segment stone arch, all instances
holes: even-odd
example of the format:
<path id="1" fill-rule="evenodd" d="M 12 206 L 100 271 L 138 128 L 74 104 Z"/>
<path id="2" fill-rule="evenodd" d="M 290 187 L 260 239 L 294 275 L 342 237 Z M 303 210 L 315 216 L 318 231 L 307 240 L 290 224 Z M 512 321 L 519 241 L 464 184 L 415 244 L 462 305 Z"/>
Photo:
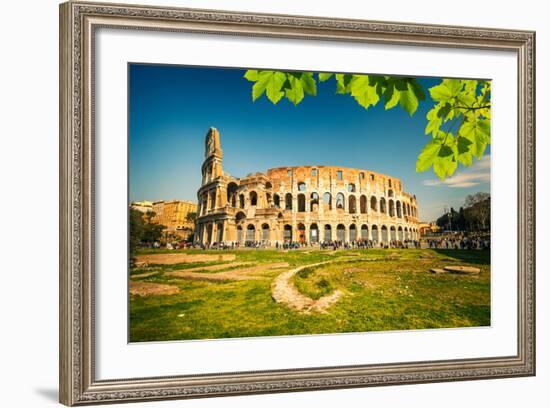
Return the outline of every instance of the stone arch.
<path id="1" fill-rule="evenodd" d="M 367 199 L 365 195 L 361 195 L 360 198 L 360 213 L 362 214 L 366 214 L 367 212 Z"/>
<path id="2" fill-rule="evenodd" d="M 348 186 L 348 192 L 352 193 L 356 192 L 356 188 L 354 183 L 349 183 Z"/>
<path id="3" fill-rule="evenodd" d="M 280 208 L 280 198 L 279 194 L 274 194 L 273 197 L 273 203 L 276 208 Z"/>
<path id="4" fill-rule="evenodd" d="M 297 188 L 298 186 L 298 191 L 303 192 L 307 191 L 306 190 L 306 183 L 302 181 L 300 181 L 299 183 L 298 181 Z"/>
<path id="5" fill-rule="evenodd" d="M 262 241 L 269 241 L 270 239 L 270 229 L 269 224 L 265 223 L 261 225 L 261 237 Z"/>
<path id="6" fill-rule="evenodd" d="M 393 197 L 394 195 L 393 191 L 394 190 L 390 189 L 388 191 L 388 197 Z"/>
<path id="7" fill-rule="evenodd" d="M 337 241 L 341 241 L 344 242 L 345 240 L 345 226 L 342 224 L 338 224 L 337 226 L 336 237 Z"/>
<path id="8" fill-rule="evenodd" d="M 324 234 L 323 236 L 325 241 L 331 241 L 332 239 L 332 228 L 330 224 L 325 224 L 324 229 Z"/>
<path id="9" fill-rule="evenodd" d="M 218 242 L 222 242 L 223 240 L 223 238 L 224 226 L 222 222 L 221 222 L 217 224 L 217 234 L 216 241 Z"/>
<path id="10" fill-rule="evenodd" d="M 242 220 L 246 218 L 246 216 L 244 212 L 243 211 L 239 211 L 236 215 L 236 220 L 237 222 L 241 222 Z"/>
<path id="11" fill-rule="evenodd" d="M 379 230 L 377 225 L 372 225 L 371 227 L 371 231 L 372 239 L 374 242 L 380 242 Z"/>
<path id="12" fill-rule="evenodd" d="M 271 190 L 272 188 L 272 183 L 268 181 L 268 183 L 267 181 L 265 187 L 267 190 Z"/>
<path id="13" fill-rule="evenodd" d="M 361 226 L 361 230 L 360 235 L 361 240 L 365 241 L 368 240 L 368 227 L 366 224 L 362 224 Z"/>
<path id="14" fill-rule="evenodd" d="M 355 224 L 351 224 L 349 227 L 349 241 L 352 242 L 357 240 L 357 229 Z"/>
<path id="15" fill-rule="evenodd" d="M 377 198 L 374 196 L 372 196 L 370 200 L 370 206 L 372 211 L 376 212 L 378 211 Z"/>
<path id="16" fill-rule="evenodd" d="M 287 193 L 285 196 L 285 209 L 288 210 L 292 210 L 292 195 L 291 193 Z"/>
<path id="17" fill-rule="evenodd" d="M 404 237 L 404 232 L 402 227 L 400 225 L 397 230 L 397 237 L 398 241 L 399 241 L 403 242 L 405 238 Z"/>
<path id="18" fill-rule="evenodd" d="M 256 229 L 254 225 L 252 224 L 248 224 L 246 232 L 246 241 L 255 241 L 256 239 Z"/>
<path id="19" fill-rule="evenodd" d="M 395 204 L 394 200 L 390 200 L 392 199 L 388 200 L 389 212 L 389 216 L 391 217 L 395 217 Z"/>
<path id="20" fill-rule="evenodd" d="M 312 223 L 310 226 L 310 234 L 309 239 L 310 243 L 318 243 L 319 241 L 319 231 L 318 226 L 316 223 Z"/>
<path id="21" fill-rule="evenodd" d="M 244 236 L 243 229 L 241 225 L 238 225 L 237 228 L 237 241 L 242 244 L 243 242 L 244 244 Z"/>
<path id="22" fill-rule="evenodd" d="M 354 195 L 350 195 L 348 199 L 349 203 L 349 207 L 348 210 L 350 214 L 355 214 L 357 211 L 356 201 L 356 197 Z"/>
<path id="23" fill-rule="evenodd" d="M 344 210 L 345 208 L 345 198 L 343 194 L 344 193 L 338 193 L 336 197 L 336 208 Z"/>
<path id="24" fill-rule="evenodd" d="M 299 223 L 297 227 L 298 233 L 298 241 L 302 243 L 305 242 L 306 238 L 305 233 L 305 226 L 303 223 Z"/>
<path id="25" fill-rule="evenodd" d="M 283 234 L 283 238 L 285 242 L 292 242 L 293 236 L 292 230 L 292 226 L 288 224 L 286 224 L 284 225 Z"/>
<path id="26" fill-rule="evenodd" d="M 245 198 L 244 194 L 240 194 L 239 197 L 239 208 L 244 209 L 245 207 Z"/>
<path id="27" fill-rule="evenodd" d="M 297 207 L 298 212 L 305 212 L 306 210 L 306 208 L 305 195 L 301 193 L 297 196 L 298 205 L 298 209 Z"/>
<path id="28" fill-rule="evenodd" d="M 214 190 L 210 192 L 210 209 L 215 209 L 216 207 L 216 190 Z"/>
<path id="29" fill-rule="evenodd" d="M 314 212 L 318 210 L 319 206 L 319 197 L 318 193 L 314 192 L 312 192 L 310 196 L 310 212 Z"/>
<path id="30" fill-rule="evenodd" d="M 232 207 L 236 207 L 236 203 L 237 199 L 236 198 L 236 194 L 238 187 L 237 183 L 231 182 L 228 184 L 227 191 L 227 201 L 230 205 Z"/>
<path id="31" fill-rule="evenodd" d="M 397 240 L 396 227 L 392 225 L 390 228 L 390 240 L 393 241 Z"/>
<path id="32" fill-rule="evenodd" d="M 402 218 L 403 214 L 402 213 L 402 206 L 400 201 L 398 199 L 396 202 L 396 210 L 397 216 L 398 218 Z"/>
<path id="33" fill-rule="evenodd" d="M 386 226 L 384 224 L 381 228 L 381 241 L 385 243 L 388 242 L 388 230 Z"/>
<path id="34" fill-rule="evenodd" d="M 384 197 L 381 197 L 380 200 L 380 212 L 385 214 L 387 212 L 386 207 L 386 201 Z"/>
<path id="35" fill-rule="evenodd" d="M 255 191 L 251 191 L 249 194 L 249 198 L 250 206 L 257 206 L 258 204 L 258 196 L 256 192 Z"/>
<path id="36" fill-rule="evenodd" d="M 332 196 L 329 192 L 325 192 L 323 196 L 323 201 L 324 209 L 327 210 L 332 210 Z"/>

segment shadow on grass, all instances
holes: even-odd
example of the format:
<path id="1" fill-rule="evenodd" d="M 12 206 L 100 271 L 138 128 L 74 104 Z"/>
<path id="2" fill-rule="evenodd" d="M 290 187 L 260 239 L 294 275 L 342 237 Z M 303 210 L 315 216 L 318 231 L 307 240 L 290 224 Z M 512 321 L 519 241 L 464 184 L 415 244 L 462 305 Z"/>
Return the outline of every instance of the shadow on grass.
<path id="1" fill-rule="evenodd" d="M 468 250 L 446 249 L 433 249 L 431 250 L 441 255 L 459 260 L 463 262 L 479 264 L 484 265 L 490 265 L 490 250 Z"/>

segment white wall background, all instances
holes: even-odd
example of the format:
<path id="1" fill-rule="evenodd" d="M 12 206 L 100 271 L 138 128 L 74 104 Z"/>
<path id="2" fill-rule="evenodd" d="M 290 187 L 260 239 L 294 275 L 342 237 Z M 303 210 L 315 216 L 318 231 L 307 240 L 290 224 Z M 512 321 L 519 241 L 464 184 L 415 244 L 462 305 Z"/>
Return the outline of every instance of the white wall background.
<path id="1" fill-rule="evenodd" d="M 4 2 L 0 19 L 0 221 L 0 373 L 3 386 L 0 395 L 1 406 L 53 406 L 57 405 L 58 351 L 58 274 L 57 270 L 58 232 L 58 0 L 28 0 L 24 2 Z M 550 103 L 541 96 L 550 90 L 548 77 L 543 74 L 550 71 L 550 55 L 546 52 L 550 44 L 550 31 L 544 2 L 529 0 L 514 2 L 467 0 L 451 3 L 434 0 L 396 0 L 372 2 L 341 0 L 335 2 L 279 0 L 275 2 L 260 2 L 252 0 L 134 0 L 132 2 L 219 9 L 431 23 L 526 29 L 537 30 L 538 141 L 537 145 L 539 258 L 537 264 L 537 314 L 538 376 L 533 378 L 494 380 L 330 391 L 134 404 L 130 406 L 160 406 L 215 407 L 219 406 L 268 407 L 296 405 L 311 406 L 410 406 L 435 407 L 494 406 L 505 407 L 528 406 L 547 406 L 547 387 L 550 382 L 550 324 L 544 312 L 550 310 L 550 279 L 548 273 L 550 262 L 543 257 L 547 240 L 544 231 L 549 225 L 549 213 L 544 211 L 550 194 L 544 175 L 550 172 L 550 161 L 543 155 L 550 151 L 548 115 L 542 113 L 550 110 Z"/>

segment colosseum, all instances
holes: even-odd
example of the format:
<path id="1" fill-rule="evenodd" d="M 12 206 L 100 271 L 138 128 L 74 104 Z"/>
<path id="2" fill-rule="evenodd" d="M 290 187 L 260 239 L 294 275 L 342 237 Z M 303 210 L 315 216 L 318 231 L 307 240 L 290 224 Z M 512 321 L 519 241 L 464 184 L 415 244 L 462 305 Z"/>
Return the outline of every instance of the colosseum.
<path id="1" fill-rule="evenodd" d="M 261 242 L 265 246 L 273 246 L 291 242 L 314 245 L 324 242 L 338 242 L 342 243 L 367 242 L 374 246 L 386 246 L 390 243 L 402 243 L 418 239 L 418 210 L 415 196 L 405 192 L 399 179 L 368 170 L 331 166 L 300 166 L 272 168 L 265 173 L 254 173 L 242 178 L 236 178 L 224 172 L 222 165 L 223 154 L 220 143 L 220 135 L 217 129 L 210 127 L 205 140 L 205 159 L 202 166 L 202 183 L 197 193 L 199 205 L 194 240 L 198 244 Z"/>

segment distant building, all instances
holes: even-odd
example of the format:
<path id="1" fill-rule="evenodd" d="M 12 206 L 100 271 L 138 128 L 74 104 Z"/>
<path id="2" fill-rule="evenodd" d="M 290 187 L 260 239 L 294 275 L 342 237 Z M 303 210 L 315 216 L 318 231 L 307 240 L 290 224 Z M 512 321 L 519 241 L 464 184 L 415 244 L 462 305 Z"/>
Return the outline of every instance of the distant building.
<path id="1" fill-rule="evenodd" d="M 421 235 L 431 234 L 440 232 L 441 228 L 434 222 L 421 222 L 418 228 Z"/>
<path id="2" fill-rule="evenodd" d="M 153 209 L 153 202 L 149 201 L 135 201 L 130 203 L 130 208 L 137 210 L 145 214 L 146 213 L 151 212 Z"/>
<path id="3" fill-rule="evenodd" d="M 194 221 L 189 221 L 187 217 L 189 213 L 197 213 L 197 204 L 189 201 L 177 200 L 166 201 L 162 200 L 152 203 L 152 211 L 154 215 L 151 220 L 153 223 L 157 223 L 166 226 L 166 232 L 178 233 L 177 234 L 185 237 L 194 230 Z"/>

